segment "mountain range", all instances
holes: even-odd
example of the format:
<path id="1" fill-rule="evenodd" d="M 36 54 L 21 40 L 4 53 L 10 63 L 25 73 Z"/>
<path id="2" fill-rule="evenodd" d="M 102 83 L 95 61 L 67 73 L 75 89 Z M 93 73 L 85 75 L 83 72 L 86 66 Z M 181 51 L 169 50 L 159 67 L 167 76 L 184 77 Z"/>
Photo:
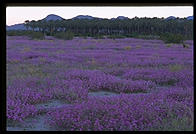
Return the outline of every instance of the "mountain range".
<path id="1" fill-rule="evenodd" d="M 173 20 L 177 19 L 177 17 L 171 16 L 168 17 L 164 20 Z M 185 18 L 188 20 L 193 20 L 193 16 L 189 16 Z"/>
<path id="2" fill-rule="evenodd" d="M 7 31 L 12 30 L 26 30 L 26 26 L 25 28 L 24 23 L 19 23 L 21 24 L 17 24 L 9 26 L 6 25 L 6 29 Z M 55 20 L 53 21 L 58 20 L 63 20 L 65 19 L 59 16 L 54 14 L 51 14 L 49 15 L 42 19 L 43 20 L 49 21 L 51 20 Z M 78 16 L 71 18 L 74 19 L 90 19 L 88 20 L 97 19 L 105 19 L 103 18 L 94 17 L 87 15 L 78 15 Z M 116 17 L 118 18 L 111 18 L 111 20 L 115 20 L 118 19 L 120 20 L 129 19 L 128 17 L 120 16 Z M 168 16 L 170 17 L 165 18 L 165 20 L 173 20 L 177 18 L 173 16 Z M 193 20 L 193 16 L 189 16 L 185 19 L 189 20 Z"/>

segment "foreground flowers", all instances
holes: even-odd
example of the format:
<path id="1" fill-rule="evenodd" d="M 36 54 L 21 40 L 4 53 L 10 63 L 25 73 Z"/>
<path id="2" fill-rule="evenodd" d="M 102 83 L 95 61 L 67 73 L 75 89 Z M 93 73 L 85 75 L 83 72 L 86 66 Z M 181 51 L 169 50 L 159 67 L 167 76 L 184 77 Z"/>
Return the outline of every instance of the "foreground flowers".
<path id="1" fill-rule="evenodd" d="M 25 119 L 32 118 L 46 114 L 45 124 L 48 124 L 56 130 L 119 130 L 127 131 L 162 130 L 193 130 L 193 49 L 193 45 L 185 49 L 180 45 L 174 45 L 168 48 L 164 43 L 158 40 L 124 39 L 118 39 L 114 40 L 106 39 L 97 41 L 93 39 L 75 39 L 70 41 L 54 40 L 53 42 L 28 40 L 28 38 L 21 38 L 13 37 L 7 40 L 7 119 L 10 121 L 25 124 Z M 56 99 L 66 105 L 49 108 L 43 107 L 41 108 L 37 106 L 49 102 Z M 116 94 L 109 96 L 91 96 L 91 92 L 95 94 L 102 91 Z M 132 49 L 124 49 L 130 47 Z"/>
<path id="2" fill-rule="evenodd" d="M 168 123 L 174 120 L 179 119 L 183 119 L 184 117 L 188 117 L 187 126 L 192 124 L 193 117 L 193 94 L 189 93 L 184 89 L 175 88 L 173 89 L 165 89 L 166 91 L 159 93 L 150 94 L 144 95 L 145 94 L 131 95 L 121 94 L 120 96 L 100 98 L 98 97 L 91 97 L 85 102 L 71 106 L 63 107 L 56 110 L 52 112 L 48 112 L 49 120 L 51 126 L 56 126 L 58 130 L 95 130 L 114 130 L 121 131 L 148 130 L 153 128 L 158 124 L 162 124 L 164 120 L 168 120 Z M 193 89 L 189 89 L 190 91 Z M 183 129 L 183 125 L 181 129 Z"/>

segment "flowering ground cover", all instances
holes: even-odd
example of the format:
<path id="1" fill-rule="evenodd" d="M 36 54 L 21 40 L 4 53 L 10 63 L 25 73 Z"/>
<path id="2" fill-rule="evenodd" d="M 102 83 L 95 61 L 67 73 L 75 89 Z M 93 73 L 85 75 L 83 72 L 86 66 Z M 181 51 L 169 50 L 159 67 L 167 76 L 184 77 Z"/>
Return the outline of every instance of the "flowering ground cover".
<path id="1" fill-rule="evenodd" d="M 122 39 L 89 39 L 75 38 L 72 40 L 60 40 L 56 39 L 48 40 L 31 40 L 27 37 L 7 37 L 7 130 L 52 130 L 56 131 L 60 130 L 65 131 L 71 130 L 108 131 L 139 131 L 168 130 L 193 130 L 193 41 L 187 41 L 190 47 L 186 48 L 179 44 L 168 45 L 159 40 L 146 40 L 130 38 Z"/>

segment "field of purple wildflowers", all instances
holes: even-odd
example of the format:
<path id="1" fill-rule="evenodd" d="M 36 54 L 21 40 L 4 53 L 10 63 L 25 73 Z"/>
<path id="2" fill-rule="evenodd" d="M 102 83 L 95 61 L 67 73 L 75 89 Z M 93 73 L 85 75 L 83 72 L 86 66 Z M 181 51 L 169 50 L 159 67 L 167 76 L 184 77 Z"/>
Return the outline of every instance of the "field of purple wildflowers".
<path id="1" fill-rule="evenodd" d="M 122 39 L 89 39 L 75 38 L 72 40 L 60 40 L 56 39 L 50 40 L 31 40 L 26 37 L 7 37 L 7 60 L 7 116 L 7 129 L 15 128 L 14 130 L 27 130 L 81 131 L 157 131 L 182 130 L 189 131 L 193 130 L 193 41 L 185 41 L 190 46 L 186 48 L 179 44 L 165 44 L 159 40 L 146 40 L 130 38 Z M 42 119 L 42 124 L 35 119 L 39 117 Z M 106 93 L 106 95 L 96 95 L 101 92 Z M 55 101 L 55 105 L 50 104 Z M 114 95 L 108 95 L 110 93 Z"/>

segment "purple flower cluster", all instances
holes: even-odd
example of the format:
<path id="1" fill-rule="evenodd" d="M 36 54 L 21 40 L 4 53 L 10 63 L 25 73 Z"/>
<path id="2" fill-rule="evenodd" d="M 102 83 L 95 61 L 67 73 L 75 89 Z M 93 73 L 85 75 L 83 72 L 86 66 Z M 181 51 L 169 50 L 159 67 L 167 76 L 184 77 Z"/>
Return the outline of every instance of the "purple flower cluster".
<path id="1" fill-rule="evenodd" d="M 136 81 L 121 79 L 119 78 L 105 73 L 98 70 L 92 70 L 94 71 L 88 70 L 72 70 L 74 71 L 69 71 L 66 73 L 64 78 L 68 80 L 76 80 L 74 79 L 82 80 L 85 87 L 89 89 L 91 91 L 96 91 L 103 90 L 116 92 L 120 93 L 124 92 L 124 93 L 143 92 L 145 92 L 149 90 L 150 89 L 155 87 L 155 83 L 151 82 L 152 81 L 136 80 Z"/>
<path id="2" fill-rule="evenodd" d="M 68 103 L 77 103 L 87 99 L 88 93 L 88 89 L 83 85 L 83 81 L 79 80 L 59 80 L 57 81 L 58 85 L 57 85 L 51 89 L 51 94 L 52 94 L 54 99 L 58 99 L 63 100 Z"/>
<path id="3" fill-rule="evenodd" d="M 23 119 L 29 116 L 32 116 L 37 114 L 38 112 L 38 110 L 34 107 L 36 106 L 27 103 L 26 101 L 22 100 L 16 100 L 18 101 L 10 99 L 8 100 L 7 101 L 7 119 L 23 122 Z"/>
<path id="4" fill-rule="evenodd" d="M 192 100 L 193 96 L 190 93 L 186 95 L 182 95 L 184 91 L 178 88 L 174 89 L 175 93 L 171 91 L 172 89 L 162 93 L 145 95 L 131 95 L 121 94 L 120 96 L 108 97 L 104 98 L 94 97 L 89 97 L 88 101 L 78 104 L 71 106 L 63 107 L 56 110 L 52 112 L 48 112 L 49 120 L 50 125 L 57 127 L 58 130 L 90 130 L 96 131 L 100 130 L 105 131 L 109 131 L 113 130 L 122 131 L 146 130 L 148 128 L 152 127 L 157 123 L 161 123 L 165 119 L 170 119 L 172 115 L 176 115 L 176 118 L 179 118 L 185 115 L 191 117 L 192 117 L 192 110 L 187 109 L 187 105 L 183 105 L 184 100 Z M 180 100 L 175 98 L 182 98 Z"/>
<path id="5" fill-rule="evenodd" d="M 164 85 L 162 84 L 171 85 L 177 85 L 175 84 L 182 86 L 186 85 L 187 88 L 187 86 L 189 87 L 193 86 L 193 72 L 191 72 L 188 70 L 184 70 L 176 72 L 172 72 L 166 69 L 133 69 L 124 75 L 123 74 L 123 78 L 127 79 L 138 80 L 150 80 L 156 82 L 157 84 Z"/>
<path id="6" fill-rule="evenodd" d="M 38 113 L 38 111 L 34 105 L 40 103 L 45 102 L 51 99 L 53 97 L 47 91 L 41 90 L 39 91 L 34 88 L 30 88 L 26 85 L 29 85 L 29 82 L 33 82 L 34 79 L 31 80 L 20 80 L 12 82 L 12 85 L 7 87 L 7 117 L 8 119 L 12 119 L 17 121 L 21 121 L 26 117 L 34 115 Z"/>

